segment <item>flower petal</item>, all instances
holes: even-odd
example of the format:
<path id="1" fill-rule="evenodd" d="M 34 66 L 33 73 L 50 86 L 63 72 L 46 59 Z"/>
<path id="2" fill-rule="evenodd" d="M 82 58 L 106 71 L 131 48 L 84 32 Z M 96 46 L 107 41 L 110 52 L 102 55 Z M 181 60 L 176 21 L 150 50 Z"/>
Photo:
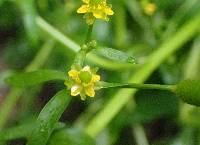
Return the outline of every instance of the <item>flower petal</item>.
<path id="1" fill-rule="evenodd" d="M 71 92 L 71 96 L 75 96 L 79 95 L 82 90 L 82 86 L 80 85 L 74 85 L 73 87 L 72 85 Z"/>
<path id="2" fill-rule="evenodd" d="M 90 0 L 82 0 L 83 2 L 84 3 L 89 4 L 90 2 Z"/>
<path id="3" fill-rule="evenodd" d="M 78 76 L 78 71 L 76 70 L 70 70 L 68 73 L 69 76 L 73 78 L 79 77 Z"/>
<path id="4" fill-rule="evenodd" d="M 93 16 L 96 18 L 101 19 L 103 19 L 103 15 L 104 15 L 101 11 L 97 11 L 97 10 L 93 12 Z"/>
<path id="5" fill-rule="evenodd" d="M 94 86 L 92 85 L 90 85 L 84 88 L 84 90 L 86 95 L 92 97 L 96 96 L 95 95 Z"/>
<path id="6" fill-rule="evenodd" d="M 91 82 L 95 82 L 100 81 L 100 76 L 98 75 L 93 75 L 92 78 Z"/>
<path id="7" fill-rule="evenodd" d="M 77 11 L 77 13 L 87 13 L 89 9 L 88 5 L 82 5 Z"/>
<path id="8" fill-rule="evenodd" d="M 113 15 L 114 13 L 112 9 L 110 9 L 112 8 L 107 6 L 104 8 L 104 12 L 108 15 Z"/>

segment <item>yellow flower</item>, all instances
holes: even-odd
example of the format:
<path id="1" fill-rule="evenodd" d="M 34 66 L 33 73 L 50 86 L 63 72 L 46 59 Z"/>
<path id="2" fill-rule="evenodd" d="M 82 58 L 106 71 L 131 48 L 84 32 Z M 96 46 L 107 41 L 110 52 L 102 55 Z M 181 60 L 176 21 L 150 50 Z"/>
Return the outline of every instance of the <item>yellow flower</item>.
<path id="1" fill-rule="evenodd" d="M 85 66 L 85 67 L 79 70 L 73 69 L 68 72 L 68 74 L 72 82 L 70 84 L 68 79 L 65 83 L 71 90 L 71 95 L 74 96 L 80 95 L 82 100 L 84 100 L 86 99 L 86 95 L 90 97 L 94 97 L 95 95 L 95 89 L 94 89 L 96 82 L 100 81 L 100 76 L 95 74 L 97 72 L 93 72 L 89 66 Z"/>
<path id="2" fill-rule="evenodd" d="M 156 5 L 153 3 L 149 3 L 145 5 L 144 10 L 145 14 L 149 15 L 150 16 L 154 14 L 156 10 Z"/>
<path id="3" fill-rule="evenodd" d="M 108 15 L 113 15 L 114 13 L 111 8 L 111 6 L 107 5 L 106 0 L 82 0 L 84 4 L 77 10 L 77 13 L 81 13 L 85 14 L 84 17 L 86 19 L 86 23 L 89 25 L 92 25 L 94 23 L 95 19 L 95 18 L 105 20 L 103 21 L 107 21 L 109 20 Z"/>

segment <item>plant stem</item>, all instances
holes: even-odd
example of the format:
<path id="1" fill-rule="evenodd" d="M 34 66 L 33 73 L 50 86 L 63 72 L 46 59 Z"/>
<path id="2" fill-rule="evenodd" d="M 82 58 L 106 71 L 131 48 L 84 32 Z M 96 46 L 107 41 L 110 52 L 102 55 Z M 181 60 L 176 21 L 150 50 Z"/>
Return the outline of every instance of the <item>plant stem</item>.
<path id="1" fill-rule="evenodd" d="M 93 28 L 93 25 L 89 25 L 88 31 L 86 37 L 85 43 L 82 45 L 87 47 L 85 48 L 81 47 L 81 48 L 78 52 L 75 58 L 74 63 L 73 65 L 77 65 L 77 64 L 81 66 L 82 68 L 84 63 L 84 62 L 86 58 L 86 54 L 90 51 L 88 51 L 88 46 L 87 45 L 91 39 L 92 32 Z"/>
<path id="2" fill-rule="evenodd" d="M 149 145 L 147 138 L 145 134 L 145 132 L 142 126 L 138 124 L 136 125 L 134 125 L 133 128 L 133 134 L 134 134 L 137 145 Z"/>
<path id="3" fill-rule="evenodd" d="M 133 74 L 129 80 L 129 83 L 143 83 L 164 61 L 176 51 L 181 48 L 181 46 L 189 40 L 198 32 L 200 23 L 200 14 L 198 13 L 197 15 L 182 27 L 171 37 L 162 44 L 148 59 L 144 65 Z M 88 125 L 85 130 L 90 136 L 95 137 L 117 114 L 129 101 L 136 92 L 138 90 L 132 89 L 121 89 L 116 95 L 112 97 L 99 113 L 88 123 Z"/>
<path id="4" fill-rule="evenodd" d="M 100 88 L 129 88 L 144 89 L 153 89 L 164 90 L 173 92 L 175 85 L 168 85 L 152 84 L 144 84 L 128 83 L 125 84 L 121 83 L 112 83 L 104 82 L 100 82 Z"/>
<path id="5" fill-rule="evenodd" d="M 66 46 L 66 53 L 69 53 L 69 49 L 76 53 L 81 49 L 79 45 L 66 36 L 60 32 L 55 28 L 47 22 L 42 18 L 41 17 L 37 17 L 36 20 L 37 24 L 42 30 L 46 32 L 54 39 L 61 43 L 65 46 Z M 108 60 L 98 56 L 93 53 L 89 53 L 87 57 L 87 60 L 104 68 L 111 70 L 131 69 L 135 66 L 134 65 L 125 63 L 120 63 Z"/>
<path id="6" fill-rule="evenodd" d="M 91 39 L 93 27 L 95 25 L 91 24 L 93 25 L 89 25 L 88 31 L 86 37 L 85 44 L 87 44 Z"/>

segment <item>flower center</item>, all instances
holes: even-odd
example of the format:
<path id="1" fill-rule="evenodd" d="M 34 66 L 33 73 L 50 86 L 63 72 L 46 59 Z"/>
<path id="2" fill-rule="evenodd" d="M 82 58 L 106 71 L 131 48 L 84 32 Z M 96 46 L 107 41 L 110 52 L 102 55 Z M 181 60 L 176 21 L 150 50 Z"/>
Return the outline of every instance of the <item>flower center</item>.
<path id="1" fill-rule="evenodd" d="M 81 82 L 85 83 L 89 83 L 90 82 L 92 78 L 92 74 L 90 72 L 86 71 L 81 71 L 79 75 L 79 79 L 80 77 Z"/>

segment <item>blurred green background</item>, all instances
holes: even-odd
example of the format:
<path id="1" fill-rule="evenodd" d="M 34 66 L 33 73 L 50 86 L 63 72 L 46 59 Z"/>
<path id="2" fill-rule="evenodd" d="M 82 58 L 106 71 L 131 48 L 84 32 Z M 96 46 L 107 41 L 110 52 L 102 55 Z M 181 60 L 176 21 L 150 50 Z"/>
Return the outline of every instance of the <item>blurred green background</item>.
<path id="1" fill-rule="evenodd" d="M 81 0 L 0 0 L 0 105 L 3 105 L 11 89 L 4 81 L 6 77 L 17 72 L 28 71 L 34 70 L 38 68 L 43 68 L 59 70 L 67 72 L 74 61 L 75 53 L 62 42 L 57 39 L 57 35 L 52 34 L 41 19 L 44 20 L 60 32 L 78 44 L 83 44 L 87 30 L 87 25 L 81 15 L 76 13 L 82 2 Z M 116 66 L 112 61 L 99 55 L 105 62 L 95 62 L 88 60 L 87 64 L 98 67 L 103 80 L 110 82 L 127 82 L 129 79 L 139 68 L 138 66 L 144 64 L 154 51 L 176 34 L 182 26 L 192 20 L 194 16 L 200 14 L 200 0 L 151 0 L 156 6 L 156 11 L 151 15 L 146 15 L 140 0 L 109 0 L 115 13 L 110 19 L 109 23 L 97 20 L 94 26 L 93 36 L 97 41 L 99 46 L 104 46 L 123 51 L 136 58 L 138 64 L 134 67 L 124 67 Z M 200 145 L 200 111 L 198 107 L 191 106 L 183 103 L 172 94 L 167 92 L 159 91 L 146 91 L 140 90 L 136 94 L 126 106 L 124 106 L 120 111 L 103 131 L 94 139 L 97 145 L 186 145 Z M 146 81 L 146 83 L 169 84 L 175 84 L 181 80 L 188 79 L 198 79 L 200 74 L 200 33 L 196 32 L 184 45 L 179 46 L 180 49 L 168 57 L 165 62 L 160 65 Z M 1 127 L 6 128 L 26 123 L 35 119 L 43 107 L 57 91 L 64 88 L 63 82 L 57 81 L 51 81 L 42 85 L 24 89 L 20 97 L 15 100 L 13 107 L 6 120 Z M 66 123 L 69 127 L 73 125 L 77 127 L 85 126 L 90 119 L 101 110 L 108 100 L 110 100 L 116 93 L 116 89 L 98 91 L 95 98 L 89 99 L 84 102 L 77 97 L 73 98 L 67 110 L 64 112 L 60 121 Z M 27 143 L 24 138 L 8 141 L 7 145 L 19 145 Z M 73 132 L 71 137 L 75 140 L 81 138 L 78 133 Z M 148 143 L 138 143 L 138 135 L 143 137 L 143 141 L 148 140 Z M 33 62 L 40 52 L 41 55 L 34 64 Z M 69 145 L 66 143 L 59 143 L 59 140 L 56 145 Z M 190 33 L 186 29 L 184 33 Z"/>

